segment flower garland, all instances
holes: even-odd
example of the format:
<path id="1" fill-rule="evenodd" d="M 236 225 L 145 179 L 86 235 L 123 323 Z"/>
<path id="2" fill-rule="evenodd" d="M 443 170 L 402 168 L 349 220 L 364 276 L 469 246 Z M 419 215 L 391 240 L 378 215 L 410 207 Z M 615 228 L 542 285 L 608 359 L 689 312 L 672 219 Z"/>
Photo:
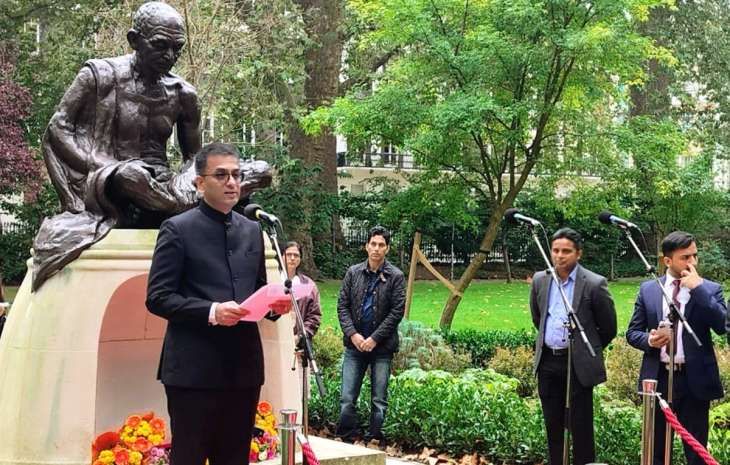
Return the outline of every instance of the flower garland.
<path id="1" fill-rule="evenodd" d="M 164 420 L 155 416 L 153 412 L 149 412 L 143 415 L 130 415 L 118 431 L 111 431 L 103 433 L 96 438 L 92 445 L 92 465 L 170 465 L 169 451 L 170 445 L 164 444 L 166 424 Z M 276 422 L 272 407 L 268 402 L 263 401 L 258 404 L 253 436 L 251 442 L 249 459 L 252 463 L 275 458 L 279 450 L 279 441 Z"/>
<path id="2" fill-rule="evenodd" d="M 92 445 L 92 465 L 169 465 L 168 445 L 163 445 L 166 426 L 164 420 L 155 416 L 153 412 L 149 412 L 143 415 L 130 415 L 126 420 L 123 426 L 117 431 L 106 432 L 98 436 Z"/>
<path id="3" fill-rule="evenodd" d="M 258 404 L 257 409 L 253 435 L 249 455 L 249 462 L 253 463 L 261 461 L 273 459 L 277 456 L 279 447 L 279 440 L 277 432 L 276 420 L 273 411 L 272 406 L 267 402 L 263 401 Z"/>

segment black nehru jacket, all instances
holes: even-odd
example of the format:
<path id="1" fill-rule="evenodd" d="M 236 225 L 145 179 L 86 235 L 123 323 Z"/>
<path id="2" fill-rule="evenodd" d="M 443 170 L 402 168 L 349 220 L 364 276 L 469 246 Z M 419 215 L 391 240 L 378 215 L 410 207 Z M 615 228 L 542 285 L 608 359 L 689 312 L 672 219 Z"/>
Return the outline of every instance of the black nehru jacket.
<path id="1" fill-rule="evenodd" d="M 216 389 L 245 388 L 259 386 L 264 382 L 263 353 L 257 323 L 239 322 L 236 326 L 226 327 L 207 323 L 212 302 L 234 301 L 240 303 L 265 283 L 264 245 L 260 225 L 235 212 L 223 214 L 201 201 L 198 207 L 169 219 L 161 225 L 150 271 L 146 304 L 150 312 L 168 320 L 157 378 L 165 385 L 188 388 Z"/>

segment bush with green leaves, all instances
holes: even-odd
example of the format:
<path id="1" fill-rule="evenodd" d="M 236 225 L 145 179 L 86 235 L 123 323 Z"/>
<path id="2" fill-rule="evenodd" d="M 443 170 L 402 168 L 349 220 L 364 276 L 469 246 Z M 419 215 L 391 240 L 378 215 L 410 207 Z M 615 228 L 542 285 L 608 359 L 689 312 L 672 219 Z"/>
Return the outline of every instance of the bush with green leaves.
<path id="1" fill-rule="evenodd" d="M 342 332 L 337 328 L 324 326 L 320 328 L 312 340 L 313 348 L 318 366 L 322 369 L 334 369 L 339 367 L 344 351 L 342 336 Z"/>
<path id="2" fill-rule="evenodd" d="M 641 400 L 638 394 L 638 378 L 643 352 L 631 347 L 623 336 L 618 336 L 611 344 L 610 349 L 604 352 L 606 363 L 607 377 L 606 388 L 608 395 L 611 399 L 630 401 L 636 405 L 640 404 Z"/>
<path id="3" fill-rule="evenodd" d="M 415 321 L 404 320 L 399 324 L 400 350 L 395 354 L 393 362 L 393 371 L 398 372 L 413 368 L 420 368 L 426 370 L 442 370 L 450 372 L 460 372 L 469 366 L 471 361 L 469 355 L 463 351 L 454 349 L 447 344 L 440 332 Z"/>
<path id="4" fill-rule="evenodd" d="M 521 346 L 514 348 L 506 348 L 498 347 L 494 355 L 488 363 L 487 366 L 497 372 L 519 380 L 518 394 L 523 397 L 535 396 L 537 392 L 536 378 L 533 374 L 534 358 L 534 349 Z"/>
<path id="5" fill-rule="evenodd" d="M 719 463 L 730 464 L 730 402 L 726 402 L 712 408 L 710 412 L 710 430 L 708 443 L 708 450 Z"/>
<path id="6" fill-rule="evenodd" d="M 456 350 L 462 350 L 470 354 L 473 366 L 478 367 L 486 367 L 489 361 L 494 355 L 498 347 L 506 348 L 529 347 L 534 347 L 535 336 L 535 331 L 521 330 L 492 330 L 480 331 L 469 329 L 465 330 L 449 331 L 444 332 L 444 337 L 449 344 Z"/>

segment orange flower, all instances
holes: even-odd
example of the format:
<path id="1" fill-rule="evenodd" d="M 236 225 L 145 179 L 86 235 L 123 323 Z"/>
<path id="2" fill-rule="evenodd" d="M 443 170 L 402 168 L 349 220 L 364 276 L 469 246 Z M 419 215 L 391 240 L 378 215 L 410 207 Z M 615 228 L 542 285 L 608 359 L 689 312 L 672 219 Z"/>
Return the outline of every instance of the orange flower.
<path id="1" fill-rule="evenodd" d="M 153 446 L 152 442 L 148 440 L 149 439 L 143 437 L 139 437 L 132 446 L 134 450 L 138 451 L 144 454 L 145 453 L 149 451 L 152 447 Z"/>
<path id="2" fill-rule="evenodd" d="M 165 421 L 159 417 L 155 417 L 148 421 L 150 425 L 155 432 L 161 433 L 165 431 L 165 426 L 166 428 Z"/>
<path id="3" fill-rule="evenodd" d="M 272 413 L 273 409 L 270 403 L 269 403 L 265 401 L 261 401 L 258 405 L 257 410 L 258 413 L 262 415 L 267 415 Z"/>
<path id="4" fill-rule="evenodd" d="M 118 432 L 110 432 L 112 431 L 99 434 L 92 444 L 92 461 L 95 461 L 102 450 L 111 449 L 119 443 L 120 439 Z"/>
<path id="5" fill-rule="evenodd" d="M 154 419 L 154 412 L 152 411 L 150 411 L 142 415 L 142 419 L 149 422 L 153 417 Z"/>
<path id="6" fill-rule="evenodd" d="M 114 451 L 115 464 L 120 465 L 127 465 L 129 461 L 129 452 L 126 448 L 116 447 Z"/>
<path id="7" fill-rule="evenodd" d="M 135 428 L 139 425 L 143 418 L 141 416 L 137 415 L 130 415 L 127 419 L 125 423 L 125 426 L 127 426 L 131 428 Z"/>
<path id="8" fill-rule="evenodd" d="M 105 465 L 104 463 L 99 460 L 95 460 L 93 463 L 93 465 Z"/>

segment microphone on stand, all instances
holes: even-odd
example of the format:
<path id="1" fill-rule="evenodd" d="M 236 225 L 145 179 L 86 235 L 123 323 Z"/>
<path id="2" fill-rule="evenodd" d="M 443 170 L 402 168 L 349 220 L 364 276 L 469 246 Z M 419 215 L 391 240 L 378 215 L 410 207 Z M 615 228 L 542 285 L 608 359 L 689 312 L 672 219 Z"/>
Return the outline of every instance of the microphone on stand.
<path id="1" fill-rule="evenodd" d="M 637 225 L 614 215 L 610 212 L 606 211 L 602 211 L 598 216 L 599 221 L 605 224 L 612 224 L 618 226 L 622 228 L 628 228 L 639 229 Z"/>
<path id="2" fill-rule="evenodd" d="M 507 221 L 515 224 L 519 222 L 529 224 L 532 226 L 537 226 L 541 224 L 539 220 L 520 214 L 518 208 L 511 208 L 505 211 L 504 217 Z"/>
<path id="3" fill-rule="evenodd" d="M 275 215 L 265 212 L 259 204 L 252 203 L 244 207 L 243 213 L 245 217 L 254 221 L 261 221 L 265 223 L 270 226 L 274 227 L 277 225 L 281 225 L 280 221 Z"/>

